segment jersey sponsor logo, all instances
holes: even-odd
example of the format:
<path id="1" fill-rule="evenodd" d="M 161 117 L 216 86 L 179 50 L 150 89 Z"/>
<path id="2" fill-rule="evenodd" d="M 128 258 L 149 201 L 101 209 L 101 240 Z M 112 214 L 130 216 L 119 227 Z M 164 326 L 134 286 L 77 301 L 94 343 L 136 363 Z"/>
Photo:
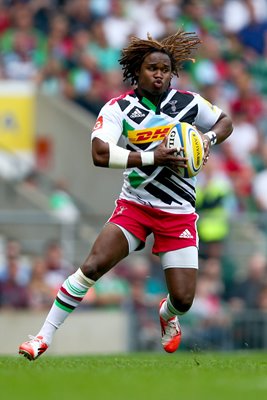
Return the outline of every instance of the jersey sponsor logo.
<path id="1" fill-rule="evenodd" d="M 136 144 L 141 144 L 151 142 L 160 141 L 164 139 L 169 133 L 173 127 L 173 125 L 168 125 L 170 126 L 161 126 L 152 128 L 148 128 L 140 130 L 136 130 L 128 131 L 128 138 L 131 143 Z"/>
<path id="2" fill-rule="evenodd" d="M 97 119 L 93 129 L 93 131 L 97 130 L 103 127 L 103 116 L 99 116 Z"/>

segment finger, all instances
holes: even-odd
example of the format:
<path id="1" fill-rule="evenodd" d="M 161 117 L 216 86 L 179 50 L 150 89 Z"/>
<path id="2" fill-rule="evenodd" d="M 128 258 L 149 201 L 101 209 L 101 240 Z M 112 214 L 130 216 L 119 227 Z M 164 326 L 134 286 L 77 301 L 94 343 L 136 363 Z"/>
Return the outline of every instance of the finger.
<path id="1" fill-rule="evenodd" d="M 209 155 L 205 157 L 203 161 L 203 165 L 204 165 L 208 162 L 209 156 Z"/>
<path id="2" fill-rule="evenodd" d="M 181 154 L 181 149 L 176 147 L 171 147 L 173 148 L 168 149 L 168 154 L 170 155 L 175 154 L 177 156 Z"/>
<path id="3" fill-rule="evenodd" d="M 165 136 L 162 142 L 162 144 L 166 146 L 167 148 L 167 144 L 168 136 L 169 135 Z"/>

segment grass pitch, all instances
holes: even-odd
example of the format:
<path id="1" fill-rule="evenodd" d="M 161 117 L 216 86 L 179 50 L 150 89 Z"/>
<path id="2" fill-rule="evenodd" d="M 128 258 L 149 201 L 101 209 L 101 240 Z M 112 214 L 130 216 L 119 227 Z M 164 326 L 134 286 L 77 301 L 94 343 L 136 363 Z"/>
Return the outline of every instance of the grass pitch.
<path id="1" fill-rule="evenodd" d="M 33 363 L 22 357 L 0 357 L 0 377 L 1 399 L 6 400 L 33 400 L 78 400 L 82 399 L 105 400 L 163 400 L 167 399 L 202 400 L 248 400 L 255 399 L 259 400 L 267 398 L 267 353 L 242 352 L 238 353 L 186 353 L 181 351 L 171 355 L 159 353 L 136 353 L 124 355 L 102 356 L 79 356 L 59 357 L 44 355 Z"/>

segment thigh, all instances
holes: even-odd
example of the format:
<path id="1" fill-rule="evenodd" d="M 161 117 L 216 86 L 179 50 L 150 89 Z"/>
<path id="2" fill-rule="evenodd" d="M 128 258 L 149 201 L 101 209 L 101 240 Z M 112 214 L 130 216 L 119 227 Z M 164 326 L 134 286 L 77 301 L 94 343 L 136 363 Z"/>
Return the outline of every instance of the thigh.
<path id="1" fill-rule="evenodd" d="M 197 247 L 193 246 L 189 246 L 191 247 L 187 247 L 171 251 L 160 253 L 159 252 L 160 261 L 161 259 L 161 264 L 163 269 L 172 268 L 193 268 L 198 269 L 198 251 Z"/>
<path id="2" fill-rule="evenodd" d="M 97 238 L 88 256 L 83 264 L 81 268 L 84 274 L 91 279 L 96 280 L 98 279 L 107 272 L 119 262 L 129 254 L 129 249 L 128 242 L 124 234 L 120 228 L 114 224 L 108 223 L 104 227 Z"/>
<path id="3" fill-rule="evenodd" d="M 152 251 L 157 254 L 162 252 L 166 252 L 184 248 L 189 247 L 198 247 L 198 240 L 197 227 L 196 225 L 198 217 L 197 213 L 185 214 L 169 214 L 165 213 L 161 218 L 155 219 L 154 223 L 153 232 L 155 239 Z"/>
<path id="4" fill-rule="evenodd" d="M 109 220 L 109 222 L 116 224 L 125 229 L 132 234 L 142 242 L 145 243 L 147 236 L 151 233 L 151 229 L 148 226 L 150 222 L 149 216 L 147 210 L 149 208 L 132 202 L 121 199 L 116 201 L 116 207 L 112 215 Z"/>

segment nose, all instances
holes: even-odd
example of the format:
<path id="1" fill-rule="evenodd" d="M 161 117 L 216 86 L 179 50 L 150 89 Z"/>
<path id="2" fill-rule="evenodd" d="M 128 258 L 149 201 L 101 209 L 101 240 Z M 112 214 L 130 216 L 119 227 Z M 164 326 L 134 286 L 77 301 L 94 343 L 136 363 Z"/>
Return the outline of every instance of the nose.
<path id="1" fill-rule="evenodd" d="M 163 72 L 159 69 L 158 68 L 155 72 L 154 76 L 156 77 L 154 78 L 161 78 L 162 80 L 163 76 Z"/>

